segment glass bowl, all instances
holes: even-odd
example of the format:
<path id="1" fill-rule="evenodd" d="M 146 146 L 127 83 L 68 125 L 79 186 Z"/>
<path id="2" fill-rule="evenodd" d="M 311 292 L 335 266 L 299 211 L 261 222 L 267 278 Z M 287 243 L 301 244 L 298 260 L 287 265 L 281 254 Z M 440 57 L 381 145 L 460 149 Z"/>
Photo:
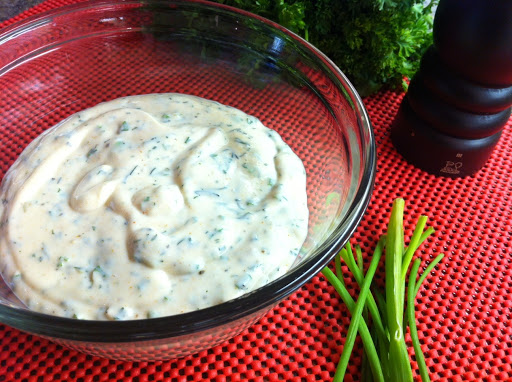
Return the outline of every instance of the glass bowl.
<path id="1" fill-rule="evenodd" d="M 201 1 L 141 1 L 93 1 L 65 7 L 41 14 L 6 28 L 0 34 L 0 159 L 2 177 L 29 142 L 45 130 L 72 114 L 101 102 L 128 95 L 173 92 L 195 95 L 235 107 L 257 117 L 268 127 L 277 131 L 303 161 L 307 172 L 307 188 L 310 216 L 308 236 L 295 265 L 283 276 L 267 285 L 236 299 L 205 309 L 173 316 L 132 321 L 95 321 L 70 319 L 33 312 L 24 307 L 5 282 L 0 280 L 0 322 L 89 354 L 120 360 L 157 360 L 181 357 L 212 347 L 236 335 L 254 323 L 278 303 L 303 285 L 329 263 L 355 230 L 369 202 L 375 176 L 376 150 L 369 118 L 359 96 L 342 72 L 321 52 L 285 28 L 255 15 L 222 5 Z"/>

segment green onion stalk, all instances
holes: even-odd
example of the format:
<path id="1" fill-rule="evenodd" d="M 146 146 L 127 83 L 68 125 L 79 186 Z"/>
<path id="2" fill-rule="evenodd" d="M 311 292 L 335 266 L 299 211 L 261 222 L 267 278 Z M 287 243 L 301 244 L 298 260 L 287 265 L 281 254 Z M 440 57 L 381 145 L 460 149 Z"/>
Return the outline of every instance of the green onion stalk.
<path id="1" fill-rule="evenodd" d="M 364 348 L 362 373 L 363 381 L 394 382 L 413 382 L 413 373 L 405 337 L 408 326 L 420 375 L 422 382 L 430 381 L 427 367 L 418 336 L 415 319 L 415 300 L 421 286 L 430 272 L 443 258 L 442 254 L 434 259 L 416 281 L 421 263 L 420 259 L 416 257 L 409 273 L 409 268 L 416 252 L 423 242 L 435 231 L 431 228 L 425 229 L 427 217 L 420 215 L 408 247 L 405 247 L 403 222 L 405 201 L 399 198 L 394 201 L 386 234 L 379 239 L 365 276 L 363 269 L 362 253 L 359 246 L 355 246 L 355 255 L 349 242 L 335 258 L 335 273 L 328 267 L 323 268 L 322 273 L 340 296 L 352 315 L 351 321 L 341 356 L 334 377 L 334 382 L 343 381 L 358 332 Z M 356 303 L 345 286 L 342 269 L 342 260 L 361 289 Z M 384 293 L 372 287 L 373 278 L 383 252 L 385 252 L 385 289 Z"/>

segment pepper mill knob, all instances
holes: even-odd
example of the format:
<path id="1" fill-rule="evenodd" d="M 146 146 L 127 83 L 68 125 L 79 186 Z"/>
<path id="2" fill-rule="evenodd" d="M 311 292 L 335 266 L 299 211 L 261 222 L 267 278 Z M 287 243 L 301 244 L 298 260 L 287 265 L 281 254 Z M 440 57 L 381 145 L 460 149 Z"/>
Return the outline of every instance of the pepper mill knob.
<path id="1" fill-rule="evenodd" d="M 396 148 L 409 162 L 434 175 L 457 177 L 472 175 L 485 165 L 498 141 L 511 113 L 512 97 L 512 1 L 500 0 L 440 0 L 434 20 L 434 44 L 423 54 L 419 71 L 412 79 L 391 128 L 391 138 Z"/>

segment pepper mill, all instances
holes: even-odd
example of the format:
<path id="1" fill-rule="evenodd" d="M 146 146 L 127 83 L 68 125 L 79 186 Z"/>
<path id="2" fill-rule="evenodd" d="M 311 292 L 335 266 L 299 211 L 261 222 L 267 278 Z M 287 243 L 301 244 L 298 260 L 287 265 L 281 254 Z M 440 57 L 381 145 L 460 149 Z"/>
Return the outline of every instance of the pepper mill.
<path id="1" fill-rule="evenodd" d="M 414 165 L 434 175 L 453 177 L 473 176 L 487 162 L 511 114 L 512 96 L 512 0 L 440 0 L 434 19 L 433 34 L 434 42 L 422 57 L 419 70 L 412 79 L 391 128 L 391 139 L 398 152 Z"/>

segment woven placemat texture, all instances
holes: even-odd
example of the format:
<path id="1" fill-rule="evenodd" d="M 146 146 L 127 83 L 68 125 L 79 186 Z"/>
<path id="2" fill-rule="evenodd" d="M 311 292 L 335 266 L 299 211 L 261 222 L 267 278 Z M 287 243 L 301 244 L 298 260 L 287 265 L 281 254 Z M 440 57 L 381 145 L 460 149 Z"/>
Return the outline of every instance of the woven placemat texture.
<path id="1" fill-rule="evenodd" d="M 405 234 L 411 236 L 417 216 L 426 214 L 436 231 L 418 253 L 427 265 L 440 251 L 446 254 L 444 260 L 427 279 L 418 296 L 416 316 L 420 340 L 432 381 L 512 381 L 512 235 L 510 225 L 512 218 L 512 187 L 510 177 L 512 170 L 512 119 L 508 124 L 487 165 L 473 177 L 453 179 L 432 176 L 407 163 L 394 149 L 389 136 L 390 126 L 401 102 L 403 93 L 383 92 L 364 100 L 375 130 L 378 154 L 378 166 L 375 189 L 368 209 L 352 240 L 360 244 L 365 254 L 370 254 L 379 236 L 384 233 L 392 201 L 399 196 L 406 200 Z M 323 277 L 319 275 L 271 311 L 248 330 L 219 346 L 182 359 L 151 363 L 114 361 L 85 355 L 0 324 L 0 381 L 156 381 L 160 380 L 193 381 L 328 381 L 332 379 L 350 321 L 350 314 Z M 65 0 L 49 0 L 0 25 L 4 26 L 34 14 L 73 2 Z M 362 346 L 358 341 L 346 381 L 359 381 Z M 351 292 L 357 293 L 355 282 L 348 280 Z"/>

